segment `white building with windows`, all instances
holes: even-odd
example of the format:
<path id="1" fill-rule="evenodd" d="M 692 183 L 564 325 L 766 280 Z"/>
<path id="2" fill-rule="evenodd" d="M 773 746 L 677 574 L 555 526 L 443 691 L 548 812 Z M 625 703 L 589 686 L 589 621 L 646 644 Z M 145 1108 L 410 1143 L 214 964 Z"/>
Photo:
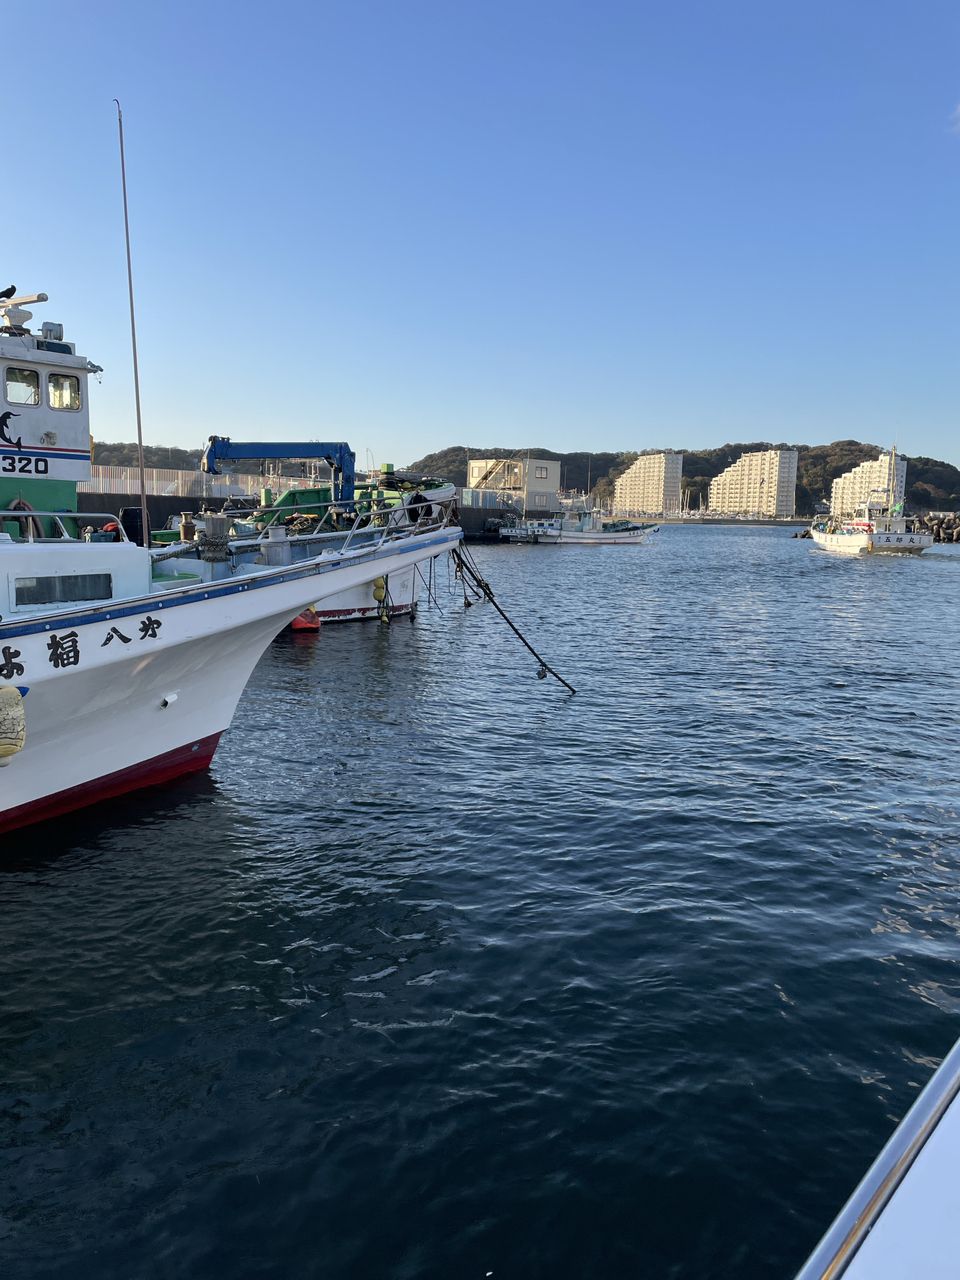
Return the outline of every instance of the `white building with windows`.
<path id="1" fill-rule="evenodd" d="M 843 516 L 852 515 L 872 497 L 880 500 L 885 504 L 894 505 L 902 501 L 905 496 L 907 464 L 905 459 L 896 457 L 890 452 L 884 452 L 876 459 L 864 462 L 834 480 L 832 484 L 830 510 L 832 515 Z"/>
<path id="2" fill-rule="evenodd" d="M 467 489 L 495 492 L 502 498 L 511 502 L 526 514 L 541 514 L 560 510 L 558 493 L 561 475 L 561 464 L 559 460 L 528 457 L 469 459 L 467 467 Z"/>
<path id="3" fill-rule="evenodd" d="M 681 478 L 683 453 L 674 451 L 642 454 L 615 482 L 614 508 L 616 512 L 658 515 L 678 514 L 681 506 Z"/>
<path id="4" fill-rule="evenodd" d="M 711 481 L 709 489 L 709 509 L 720 514 L 752 516 L 791 517 L 795 512 L 798 455 L 796 450 L 767 450 L 743 455 L 739 459 Z"/>

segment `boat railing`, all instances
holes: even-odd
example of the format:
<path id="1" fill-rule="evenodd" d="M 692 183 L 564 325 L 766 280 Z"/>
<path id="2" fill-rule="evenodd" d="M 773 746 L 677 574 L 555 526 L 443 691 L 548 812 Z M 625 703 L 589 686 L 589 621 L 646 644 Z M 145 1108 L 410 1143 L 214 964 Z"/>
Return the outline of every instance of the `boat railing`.
<path id="1" fill-rule="evenodd" d="M 453 497 L 440 500 L 426 497 L 421 502 L 409 502 L 394 506 L 377 506 L 354 513 L 347 510 L 342 502 L 310 502 L 302 508 L 286 506 L 262 507 L 256 513 L 257 532 L 247 537 L 239 536 L 230 538 L 230 549 L 241 552 L 265 548 L 277 540 L 277 531 L 283 529 L 291 541 L 326 545 L 340 553 L 357 549 L 371 550 L 393 541 L 404 540 L 456 524 L 456 503 Z M 286 521 L 308 522 L 310 527 L 291 529 Z"/>
<path id="2" fill-rule="evenodd" d="M 960 1093 L 960 1040 L 949 1052 L 908 1111 L 806 1263 L 797 1275 L 795 1280 L 838 1280 L 847 1268 L 948 1109 Z"/>
<path id="3" fill-rule="evenodd" d="M 302 540 L 334 544 L 340 552 L 363 545 L 365 549 L 448 526 L 454 522 L 455 503 L 453 499 L 425 501 L 350 513 L 337 503 L 311 503 L 305 511 L 287 507 L 261 508 L 257 517 L 287 517 L 299 515 L 304 518 L 317 513 L 313 529 L 296 532 L 294 536 Z M 0 532 L 6 532 L 8 524 L 13 524 L 18 536 L 6 535 L 17 543 L 112 542 L 131 542 L 115 513 L 0 509 Z M 233 538 L 230 543 L 237 548 L 258 548 L 271 542 L 270 528 L 284 527 L 275 520 L 249 538 Z M 332 512 L 352 519 L 339 528 L 322 528 Z"/>
<path id="4" fill-rule="evenodd" d="M 357 534 L 371 527 L 382 531 L 377 545 L 416 533 L 422 533 L 435 529 L 439 529 L 449 526 L 455 507 L 454 499 L 449 499 L 445 502 L 432 502 L 425 498 L 423 502 L 409 503 L 394 507 L 387 507 L 378 512 L 358 516 L 347 537 L 343 550 L 348 547 Z M 384 518 L 383 524 L 377 524 L 375 519 Z M 406 512 L 406 522 L 402 521 L 402 514 Z"/>
<path id="5" fill-rule="evenodd" d="M 18 522 L 20 536 L 12 540 L 19 542 L 52 542 L 101 540 L 95 536 L 100 534 L 104 541 L 130 541 L 116 513 L 53 511 L 38 510 L 4 509 L 0 511 L 0 528 L 11 522 Z M 76 532 L 69 532 L 67 522 L 73 526 Z M 44 525 L 48 526 L 53 532 L 44 532 Z M 108 530 L 103 529 L 107 525 L 113 526 Z"/>

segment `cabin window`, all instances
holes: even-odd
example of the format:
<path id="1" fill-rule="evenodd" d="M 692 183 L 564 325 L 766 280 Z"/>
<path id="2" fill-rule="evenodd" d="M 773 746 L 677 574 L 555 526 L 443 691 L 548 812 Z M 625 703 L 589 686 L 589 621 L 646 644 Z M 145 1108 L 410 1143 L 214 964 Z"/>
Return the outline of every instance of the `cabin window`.
<path id="1" fill-rule="evenodd" d="M 112 576 L 108 574 L 90 574 L 84 575 L 25 577 L 15 579 L 16 606 L 55 604 L 107 599 L 112 598 Z"/>
<path id="2" fill-rule="evenodd" d="M 25 368 L 7 367 L 5 378 L 5 391 L 7 402 L 20 405 L 36 405 L 40 403 L 39 390 L 39 376 L 37 371 Z"/>
<path id="3" fill-rule="evenodd" d="M 545 466 L 535 466 L 535 479 L 547 479 L 548 475 L 548 468 Z"/>
<path id="4" fill-rule="evenodd" d="M 48 396 L 49 406 L 54 409 L 73 410 L 79 410 L 81 406 L 80 399 L 80 386 L 78 377 L 70 375 L 50 374 L 48 381 Z"/>

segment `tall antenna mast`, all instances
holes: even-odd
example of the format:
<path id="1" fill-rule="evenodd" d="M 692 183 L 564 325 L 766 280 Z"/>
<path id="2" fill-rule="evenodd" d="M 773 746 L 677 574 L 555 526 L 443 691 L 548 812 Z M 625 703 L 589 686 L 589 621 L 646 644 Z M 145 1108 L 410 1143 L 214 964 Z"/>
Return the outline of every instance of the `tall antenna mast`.
<path id="1" fill-rule="evenodd" d="M 896 503 L 897 499 L 896 446 L 894 442 L 890 452 L 889 467 L 889 509 L 892 510 Z"/>
<path id="2" fill-rule="evenodd" d="M 137 434 L 143 544 L 148 549 L 150 544 L 150 528 L 146 494 L 140 390 L 131 251 L 129 225 L 122 112 L 119 100 L 113 99 L 117 107 L 125 236 L 133 364 Z"/>

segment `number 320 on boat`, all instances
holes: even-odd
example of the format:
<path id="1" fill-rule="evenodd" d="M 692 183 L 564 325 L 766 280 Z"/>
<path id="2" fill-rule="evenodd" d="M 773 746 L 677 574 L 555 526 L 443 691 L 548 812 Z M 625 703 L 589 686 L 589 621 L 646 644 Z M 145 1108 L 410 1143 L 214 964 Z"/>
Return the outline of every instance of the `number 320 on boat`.
<path id="1" fill-rule="evenodd" d="M 41 457 L 34 457 L 0 454 L 0 472 L 9 473 L 44 475 L 48 474 L 49 468 L 49 462 L 47 458 Z"/>

